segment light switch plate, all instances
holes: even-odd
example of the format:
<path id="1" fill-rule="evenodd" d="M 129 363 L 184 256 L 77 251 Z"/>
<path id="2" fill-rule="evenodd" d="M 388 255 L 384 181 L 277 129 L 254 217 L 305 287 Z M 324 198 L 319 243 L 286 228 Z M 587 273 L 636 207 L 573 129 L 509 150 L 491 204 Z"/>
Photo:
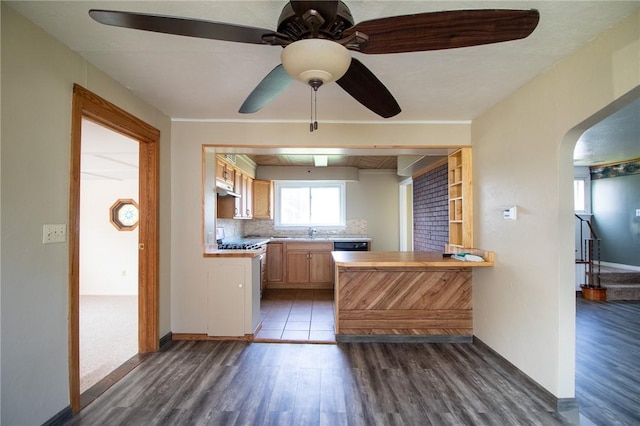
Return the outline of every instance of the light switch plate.
<path id="1" fill-rule="evenodd" d="M 43 224 L 43 244 L 58 243 L 64 243 L 66 240 L 66 224 Z"/>

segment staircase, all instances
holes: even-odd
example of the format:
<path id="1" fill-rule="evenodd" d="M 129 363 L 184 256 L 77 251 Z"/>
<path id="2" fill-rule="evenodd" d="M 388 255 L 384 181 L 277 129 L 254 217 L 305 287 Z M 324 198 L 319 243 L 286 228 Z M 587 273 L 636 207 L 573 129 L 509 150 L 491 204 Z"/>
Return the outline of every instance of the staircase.
<path id="1" fill-rule="evenodd" d="M 576 254 L 576 264 L 584 264 L 584 282 L 581 286 L 583 297 L 592 300 L 640 300 L 640 271 L 620 269 L 601 265 L 600 248 L 600 240 L 597 236 L 589 221 L 575 215 L 580 222 L 580 237 L 581 245 L 580 250 Z M 588 226 L 589 237 L 582 237 L 583 224 Z"/>
<path id="2" fill-rule="evenodd" d="M 625 270 L 606 267 L 603 266 L 600 275 L 600 280 L 601 286 L 607 289 L 606 301 L 619 300 L 640 300 L 640 271 Z"/>

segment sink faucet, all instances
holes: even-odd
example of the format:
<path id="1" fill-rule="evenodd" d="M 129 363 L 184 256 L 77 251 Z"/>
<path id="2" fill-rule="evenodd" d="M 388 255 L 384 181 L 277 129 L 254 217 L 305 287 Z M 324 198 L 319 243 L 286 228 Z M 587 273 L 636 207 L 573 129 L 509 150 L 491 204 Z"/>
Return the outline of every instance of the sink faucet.
<path id="1" fill-rule="evenodd" d="M 308 234 L 309 238 L 313 238 L 314 234 L 318 232 L 317 231 L 315 228 L 310 227 L 308 231 Z"/>

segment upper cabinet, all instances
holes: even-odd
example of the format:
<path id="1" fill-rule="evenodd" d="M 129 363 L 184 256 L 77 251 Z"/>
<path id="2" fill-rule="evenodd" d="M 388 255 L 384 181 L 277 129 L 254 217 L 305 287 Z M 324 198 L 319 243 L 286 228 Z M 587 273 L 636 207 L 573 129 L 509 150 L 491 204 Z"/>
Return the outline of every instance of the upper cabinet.
<path id="1" fill-rule="evenodd" d="M 216 159 L 216 179 L 225 183 L 232 185 L 234 185 L 235 177 L 235 170 L 233 166 L 218 156 Z"/>
<path id="2" fill-rule="evenodd" d="M 253 181 L 253 219 L 273 219 L 273 181 L 261 180 L 257 179 Z"/>
<path id="3" fill-rule="evenodd" d="M 448 198 L 449 206 L 449 244 L 458 247 L 473 248 L 473 227 L 472 172 L 471 147 L 465 147 L 449 155 L 448 160 L 448 188 L 449 194 Z"/>
<path id="4" fill-rule="evenodd" d="M 249 219 L 253 218 L 253 177 L 247 172 L 235 166 L 227 161 L 221 156 L 216 156 L 216 179 L 231 185 L 233 187 L 233 191 L 239 195 L 239 197 L 217 197 L 217 217 L 228 219 Z"/>

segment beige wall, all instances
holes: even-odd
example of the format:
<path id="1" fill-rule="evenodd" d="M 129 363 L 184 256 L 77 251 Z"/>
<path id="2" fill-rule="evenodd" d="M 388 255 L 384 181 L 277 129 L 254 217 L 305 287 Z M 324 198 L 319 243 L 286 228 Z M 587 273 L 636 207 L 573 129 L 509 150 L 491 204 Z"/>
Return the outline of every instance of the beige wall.
<path id="1" fill-rule="evenodd" d="M 575 355 L 575 309 L 572 180 L 573 174 L 572 159 L 574 145 L 580 133 L 571 130 L 640 84 L 640 18 L 637 12 L 632 17 L 552 68 L 479 117 L 472 125 L 472 141 L 474 159 L 475 221 L 474 225 L 476 246 L 497 252 L 495 268 L 474 272 L 474 334 L 559 398 L 574 397 Z M 502 208 L 518 205 L 518 221 L 502 220 Z"/>
<path id="2" fill-rule="evenodd" d="M 354 125 L 322 123 L 320 132 L 308 133 L 304 124 L 169 122 L 168 118 L 131 95 L 128 91 L 2 4 L 2 179 L 1 183 L 2 419 L 3 424 L 40 424 L 68 405 L 67 334 L 67 244 L 41 245 L 42 223 L 67 223 L 68 217 L 70 105 L 72 83 L 78 83 L 160 129 L 161 133 L 161 209 L 160 332 L 192 332 L 206 327 L 203 292 L 207 274 L 214 273 L 202 257 L 202 201 L 201 148 L 203 144 L 361 147 L 372 146 L 417 146 L 440 147 L 472 144 L 474 148 L 476 245 L 497 252 L 497 266 L 474 273 L 475 334 L 558 397 L 574 396 L 574 355 L 573 230 L 571 199 L 571 156 L 574 141 L 566 138 L 569 131 L 640 83 L 639 13 L 533 81 L 474 121 L 473 125 L 417 124 Z M 504 222 L 499 211 L 511 203 L 520 206 L 518 222 Z"/>
<path id="3" fill-rule="evenodd" d="M 401 145 L 420 147 L 444 147 L 470 144 L 470 124 L 423 124 L 407 125 L 391 124 L 367 125 L 322 123 L 321 131 L 310 133 L 305 124 L 191 122 L 175 121 L 172 125 L 172 246 L 171 326 L 174 333 L 205 333 L 207 329 L 206 302 L 206 290 L 207 274 L 216 274 L 211 266 L 212 262 L 202 257 L 203 237 L 208 232 L 214 232 L 214 222 L 203 218 L 202 169 L 193 165 L 203 165 L 203 145 L 223 145 L 245 147 L 305 146 L 310 147 L 349 147 L 364 148 L 376 146 L 389 147 Z M 394 197 L 391 208 L 368 214 L 369 227 L 375 227 L 381 239 L 388 239 L 387 246 L 394 251 L 398 248 L 397 177 L 387 174 L 367 175 L 367 181 L 382 185 L 388 191 L 392 181 Z M 347 218 L 357 218 L 360 212 L 349 209 Z M 372 185 L 365 185 L 369 195 L 375 196 Z M 205 200 L 209 210 L 213 208 L 212 200 Z"/>
<path id="4" fill-rule="evenodd" d="M 2 424 L 12 425 L 41 424 L 69 405 L 68 380 L 68 301 L 68 244 L 42 245 L 42 225 L 46 223 L 68 223 L 70 135 L 72 88 L 76 82 L 112 102 L 159 129 L 162 133 L 161 142 L 161 252 L 160 290 L 161 310 L 160 332 L 165 333 L 170 330 L 169 305 L 169 248 L 162 240 L 170 232 L 169 149 L 170 122 L 168 118 L 134 97 L 125 89 L 2 3 L 1 47 L 2 51 L 2 174 L 1 207 L 2 221 L 1 244 L 2 377 Z"/>

